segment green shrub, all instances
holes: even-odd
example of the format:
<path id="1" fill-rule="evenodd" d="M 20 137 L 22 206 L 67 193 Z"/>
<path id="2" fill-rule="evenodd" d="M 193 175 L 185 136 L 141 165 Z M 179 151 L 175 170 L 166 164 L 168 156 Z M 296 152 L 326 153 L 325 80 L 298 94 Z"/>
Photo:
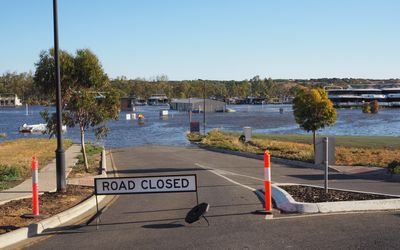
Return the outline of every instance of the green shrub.
<path id="1" fill-rule="evenodd" d="M 389 173 L 392 174 L 400 174 L 400 161 L 399 161 L 393 160 L 395 161 L 390 162 L 387 167 Z"/>
<path id="2" fill-rule="evenodd" d="M 83 155 L 78 155 L 77 160 L 78 158 L 78 160 L 77 164 L 80 165 L 84 165 L 84 162 Z M 94 163 L 94 160 L 88 157 L 88 164 L 90 165 Z"/>
<path id="3" fill-rule="evenodd" d="M 85 144 L 86 154 L 89 156 L 96 154 L 98 154 L 102 152 L 103 148 L 104 147 L 97 145 L 92 144 L 94 143 L 87 143 Z"/>
<path id="4" fill-rule="evenodd" d="M 7 134 L 5 133 L 0 133 L 0 138 L 5 137 L 7 137 Z"/>
<path id="5" fill-rule="evenodd" d="M 21 174 L 18 167 L 12 166 L 0 166 L 0 181 L 10 181 L 17 180 L 20 178 Z"/>

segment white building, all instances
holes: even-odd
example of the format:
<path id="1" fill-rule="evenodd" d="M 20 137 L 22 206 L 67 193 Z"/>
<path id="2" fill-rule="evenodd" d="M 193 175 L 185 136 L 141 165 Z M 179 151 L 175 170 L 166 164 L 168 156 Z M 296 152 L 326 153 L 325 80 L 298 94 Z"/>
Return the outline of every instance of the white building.
<path id="1" fill-rule="evenodd" d="M 0 94 L 0 107 L 11 107 L 22 106 L 22 104 L 20 100 L 16 94 L 12 94 L 2 93 L 4 94 Z"/>
<path id="2" fill-rule="evenodd" d="M 203 112 L 204 106 L 204 99 L 200 98 L 190 98 L 188 99 L 176 99 L 172 100 L 170 104 L 170 108 L 173 110 L 183 111 L 187 111 L 191 110 L 193 112 L 198 113 Z M 205 111 L 208 112 L 221 112 L 225 111 L 226 107 L 226 103 L 224 102 L 210 99 L 206 99 L 205 102 Z"/>

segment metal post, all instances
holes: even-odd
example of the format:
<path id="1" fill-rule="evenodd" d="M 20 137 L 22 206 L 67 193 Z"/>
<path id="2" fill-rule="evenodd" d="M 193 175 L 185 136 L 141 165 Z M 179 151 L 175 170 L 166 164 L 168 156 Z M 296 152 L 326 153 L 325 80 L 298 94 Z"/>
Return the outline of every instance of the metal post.
<path id="1" fill-rule="evenodd" d="M 54 54 L 55 66 L 56 92 L 56 107 L 57 129 L 57 139 L 56 160 L 56 167 L 57 189 L 58 192 L 66 192 L 65 167 L 65 152 L 63 148 L 62 127 L 62 122 L 61 91 L 60 72 L 59 57 L 58 31 L 58 11 L 57 0 L 53 0 L 53 10 L 54 32 Z"/>
<path id="2" fill-rule="evenodd" d="M 98 199 L 97 194 L 95 195 L 96 199 L 96 210 L 97 208 L 96 217 L 97 215 L 96 222 L 96 230 L 100 229 L 99 228 L 99 221 L 101 221 L 100 218 L 99 208 L 98 203 Z"/>
<path id="3" fill-rule="evenodd" d="M 329 163 L 329 152 L 328 141 L 328 137 L 326 137 L 324 138 L 325 150 L 325 178 L 324 183 L 325 193 L 328 193 L 328 179 Z"/>
<path id="4" fill-rule="evenodd" d="M 204 80 L 203 91 L 203 130 L 205 136 L 206 133 L 206 84 Z"/>
<path id="5" fill-rule="evenodd" d="M 189 116 L 189 125 L 192 121 L 192 109 L 191 98 L 189 98 L 189 110 L 188 108 Z"/>

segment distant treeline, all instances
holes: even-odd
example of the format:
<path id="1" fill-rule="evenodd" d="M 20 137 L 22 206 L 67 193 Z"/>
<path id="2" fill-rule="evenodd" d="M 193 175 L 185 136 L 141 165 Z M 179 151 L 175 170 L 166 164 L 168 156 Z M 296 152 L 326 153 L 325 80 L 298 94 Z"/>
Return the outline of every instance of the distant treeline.
<path id="1" fill-rule="evenodd" d="M 377 80 L 344 78 L 331 78 L 311 79 L 307 80 L 297 79 L 290 80 L 286 79 L 277 79 L 254 77 L 249 80 L 236 81 L 206 80 L 199 79 L 195 80 L 171 81 L 165 75 L 151 80 L 141 79 L 128 79 L 125 77 L 119 77 L 110 81 L 113 87 L 119 90 L 121 96 L 134 96 L 146 99 L 154 94 L 165 94 L 170 98 L 178 98 L 203 97 L 204 90 L 207 97 L 213 97 L 218 99 L 235 98 L 233 97 L 244 98 L 251 96 L 269 98 L 278 98 L 286 96 L 293 96 L 296 92 L 299 85 L 308 85 L 321 87 L 328 86 L 337 86 L 346 87 L 350 85 L 354 87 L 360 86 L 365 87 L 378 87 L 382 85 L 400 84 L 400 79 Z M 25 102 L 32 104 L 47 103 L 54 101 L 40 93 L 35 86 L 32 72 L 26 73 L 7 72 L 0 76 L 0 93 L 15 93 Z"/>
<path id="2" fill-rule="evenodd" d="M 244 98 L 248 96 L 253 96 L 271 98 L 293 95 L 293 88 L 296 84 L 289 81 L 275 81 L 271 79 L 262 79 L 257 76 L 249 80 L 238 81 L 204 80 L 200 79 L 196 80 L 170 81 L 166 80 L 158 81 L 148 81 L 140 79 L 130 80 L 123 78 L 115 79 L 111 81 L 112 85 L 119 90 L 123 96 L 134 96 L 146 99 L 153 94 L 165 94 L 170 98 L 178 98 L 203 97 L 204 91 L 206 96 L 218 99 L 223 99 L 236 97 L 240 98 Z"/>

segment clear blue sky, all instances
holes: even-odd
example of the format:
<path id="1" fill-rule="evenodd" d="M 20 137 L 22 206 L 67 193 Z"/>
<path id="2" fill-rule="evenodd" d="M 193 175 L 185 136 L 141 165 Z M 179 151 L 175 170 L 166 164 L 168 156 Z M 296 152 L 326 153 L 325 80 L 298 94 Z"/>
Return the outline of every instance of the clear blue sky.
<path id="1" fill-rule="evenodd" d="M 400 0 L 191 0 L 59 0 L 59 38 L 60 48 L 72 52 L 80 48 L 88 48 L 98 55 L 106 72 L 110 77 L 125 76 L 129 78 L 143 77 L 147 78 L 165 73 L 171 80 L 194 79 L 248 79 L 256 75 L 275 78 L 357 77 L 364 78 L 400 78 Z M 53 46 L 52 0 L 0 0 L 0 74 L 9 71 L 33 71 L 40 51 Z"/>

